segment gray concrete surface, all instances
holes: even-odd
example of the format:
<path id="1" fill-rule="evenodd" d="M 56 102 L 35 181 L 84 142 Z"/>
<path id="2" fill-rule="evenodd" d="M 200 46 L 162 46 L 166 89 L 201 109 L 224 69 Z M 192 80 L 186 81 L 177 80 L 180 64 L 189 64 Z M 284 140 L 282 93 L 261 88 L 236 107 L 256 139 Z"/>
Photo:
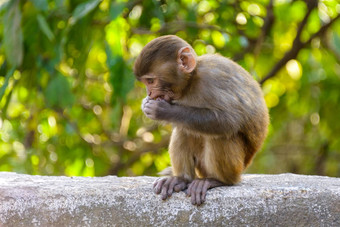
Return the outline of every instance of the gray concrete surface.
<path id="1" fill-rule="evenodd" d="M 216 188 L 209 191 L 206 203 L 199 207 L 193 206 L 183 192 L 177 193 L 167 200 L 162 201 L 159 196 L 153 194 L 151 190 L 154 177 L 124 177 L 120 178 L 112 176 L 91 178 L 79 177 L 62 177 L 34 176 L 12 173 L 0 172 L 0 226 L 340 226 L 340 178 L 288 174 L 274 175 L 244 175 L 241 183 L 237 186 Z"/>

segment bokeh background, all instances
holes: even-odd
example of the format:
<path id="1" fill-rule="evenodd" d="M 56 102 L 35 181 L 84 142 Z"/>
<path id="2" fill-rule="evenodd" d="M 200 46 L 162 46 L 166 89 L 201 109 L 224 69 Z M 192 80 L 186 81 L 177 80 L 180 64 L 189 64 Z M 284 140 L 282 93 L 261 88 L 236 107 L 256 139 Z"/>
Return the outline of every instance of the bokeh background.
<path id="1" fill-rule="evenodd" d="M 0 0 L 0 171 L 12 171 L 31 174 L 81 176 L 101 176 L 111 174 L 122 176 L 153 175 L 170 164 L 167 148 L 172 125 L 160 125 L 146 118 L 140 110 L 141 101 L 146 95 L 144 86 L 135 80 L 132 70 L 134 60 L 146 43 L 161 35 L 176 34 L 189 42 L 198 54 L 217 53 L 235 60 L 252 74 L 261 84 L 271 116 L 269 135 L 263 148 L 257 155 L 247 173 L 279 173 L 286 172 L 335 176 L 340 175 L 340 2 L 335 0 L 274 0 L 239 1 L 235 0 L 172 0 L 128 1 L 90 0 L 86 1 L 72 0 Z"/>

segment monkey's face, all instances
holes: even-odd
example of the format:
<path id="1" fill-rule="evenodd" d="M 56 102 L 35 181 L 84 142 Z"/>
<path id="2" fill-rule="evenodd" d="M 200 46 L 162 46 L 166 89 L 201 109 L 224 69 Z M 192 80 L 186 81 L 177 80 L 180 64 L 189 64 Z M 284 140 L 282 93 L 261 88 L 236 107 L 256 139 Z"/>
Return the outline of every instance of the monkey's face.
<path id="1" fill-rule="evenodd" d="M 159 78 L 155 76 L 149 75 L 145 75 L 141 80 L 146 86 L 147 95 L 152 99 L 157 100 L 155 99 L 160 99 L 164 100 L 168 102 L 171 102 L 175 97 L 174 93 L 171 89 L 171 84 L 167 83 L 163 81 Z"/>
<path id="2" fill-rule="evenodd" d="M 149 72 L 141 77 L 140 81 L 144 83 L 146 87 L 147 94 L 150 98 L 155 100 L 160 99 L 170 102 L 178 97 L 175 93 L 173 88 L 176 82 L 177 72 L 177 65 L 172 62 L 158 62 L 153 64 Z"/>
<path id="3" fill-rule="evenodd" d="M 187 85 L 189 79 L 192 75 L 191 74 L 196 67 L 196 54 L 188 45 L 178 50 L 178 55 L 176 60 L 160 59 L 150 64 L 149 71 L 144 75 L 138 78 L 142 82 L 146 85 L 147 95 L 152 99 L 161 99 L 171 103 L 172 100 L 181 99 L 183 91 Z"/>

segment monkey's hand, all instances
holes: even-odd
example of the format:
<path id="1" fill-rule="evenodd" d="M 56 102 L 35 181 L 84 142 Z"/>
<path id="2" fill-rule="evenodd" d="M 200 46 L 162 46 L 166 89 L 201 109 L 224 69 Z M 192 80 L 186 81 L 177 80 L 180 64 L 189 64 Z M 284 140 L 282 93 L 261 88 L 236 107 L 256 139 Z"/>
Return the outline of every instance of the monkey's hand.
<path id="1" fill-rule="evenodd" d="M 171 196 L 174 191 L 177 192 L 181 191 L 187 188 L 188 183 L 189 183 L 186 179 L 179 177 L 167 177 L 165 178 L 161 178 L 155 181 L 154 186 L 153 184 L 153 189 L 156 194 L 161 194 L 163 200 L 164 200 Z"/>
<path id="2" fill-rule="evenodd" d="M 212 188 L 221 186 L 226 185 L 221 182 L 215 179 L 209 178 L 205 178 L 201 179 L 196 179 L 189 184 L 188 189 L 186 192 L 187 195 L 191 197 L 191 203 L 194 205 L 200 205 L 205 201 L 207 190 Z"/>
<path id="3" fill-rule="evenodd" d="M 172 105 L 166 101 L 161 99 L 153 100 L 148 97 L 148 96 L 143 100 L 142 105 L 142 109 L 145 115 L 149 118 L 153 120 L 166 120 L 170 117 L 170 113 L 172 109 Z"/>

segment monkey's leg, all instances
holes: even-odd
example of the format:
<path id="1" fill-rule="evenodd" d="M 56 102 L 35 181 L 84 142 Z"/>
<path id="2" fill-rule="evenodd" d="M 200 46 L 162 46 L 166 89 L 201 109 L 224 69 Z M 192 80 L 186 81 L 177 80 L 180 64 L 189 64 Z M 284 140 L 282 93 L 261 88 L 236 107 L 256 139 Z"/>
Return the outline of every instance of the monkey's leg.
<path id="1" fill-rule="evenodd" d="M 166 199 L 166 198 L 171 196 L 174 191 L 178 192 L 187 188 L 188 183 L 189 183 L 194 179 L 195 175 L 195 168 L 194 155 L 202 151 L 202 144 L 199 139 L 192 136 L 174 127 L 170 141 L 169 150 L 171 160 L 172 168 L 172 177 L 163 178 L 158 180 L 154 183 L 154 193 L 162 195 L 162 199 Z"/>
<path id="2" fill-rule="evenodd" d="M 245 154 L 242 139 L 237 137 L 231 139 L 221 138 L 209 138 L 206 140 L 203 158 L 203 163 L 202 168 L 204 168 L 203 172 L 207 173 L 203 178 L 199 179 L 195 179 L 189 186 L 187 192 L 188 195 L 191 196 L 191 200 L 192 204 L 200 205 L 205 201 L 207 190 L 215 187 L 227 185 L 232 185 L 238 182 L 240 178 L 242 172 L 244 168 L 244 160 Z"/>

